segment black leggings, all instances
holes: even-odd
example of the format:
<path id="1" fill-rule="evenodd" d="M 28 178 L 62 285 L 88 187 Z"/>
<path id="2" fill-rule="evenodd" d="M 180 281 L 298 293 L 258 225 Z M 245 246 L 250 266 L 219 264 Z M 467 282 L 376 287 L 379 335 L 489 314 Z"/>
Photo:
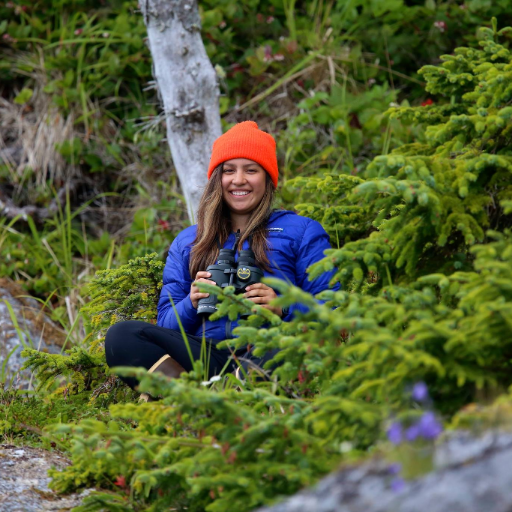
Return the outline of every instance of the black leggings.
<path id="1" fill-rule="evenodd" d="M 137 320 L 130 320 L 115 324 L 108 329 L 105 340 L 106 361 L 109 367 L 124 366 L 151 368 L 162 356 L 168 355 L 176 361 L 187 371 L 192 370 L 192 363 L 184 340 L 180 332 Z M 225 372 L 232 372 L 239 366 L 232 358 L 232 352 L 228 349 L 217 349 L 214 340 L 206 338 L 206 349 L 210 362 L 208 370 L 210 377 L 219 374 L 228 362 Z M 273 351 L 260 358 L 254 358 L 245 348 L 235 352 L 237 357 L 242 357 L 243 366 L 247 368 L 247 362 L 251 361 L 260 367 L 278 351 Z M 202 338 L 197 336 L 186 335 L 194 360 L 200 360 Z M 135 388 L 139 382 L 133 377 L 121 377 L 131 388 Z"/>

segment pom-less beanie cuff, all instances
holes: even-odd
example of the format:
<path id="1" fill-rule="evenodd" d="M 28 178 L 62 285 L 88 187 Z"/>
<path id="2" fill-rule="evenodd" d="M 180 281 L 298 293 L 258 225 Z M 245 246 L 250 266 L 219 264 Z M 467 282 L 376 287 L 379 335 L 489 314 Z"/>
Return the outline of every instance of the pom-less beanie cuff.
<path id="1" fill-rule="evenodd" d="M 269 134 L 259 129 L 257 123 L 253 121 L 246 121 L 237 124 L 215 140 L 208 170 L 208 179 L 210 179 L 213 170 L 222 163 L 228 160 L 236 158 L 244 158 L 252 160 L 261 165 L 270 176 L 275 187 L 277 187 L 279 174 L 276 153 L 276 144 L 274 138 Z"/>

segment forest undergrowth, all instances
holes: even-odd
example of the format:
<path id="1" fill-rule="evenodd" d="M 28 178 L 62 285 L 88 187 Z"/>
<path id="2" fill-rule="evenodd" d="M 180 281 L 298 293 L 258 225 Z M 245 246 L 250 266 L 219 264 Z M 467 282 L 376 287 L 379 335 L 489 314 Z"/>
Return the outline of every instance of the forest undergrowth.
<path id="1" fill-rule="evenodd" d="M 277 136 L 281 174 L 280 204 L 320 221 L 331 235 L 333 249 L 309 270 L 311 278 L 328 269 L 343 289 L 322 293 L 323 305 L 301 290 L 273 280 L 271 284 L 280 291 L 279 305 L 306 304 L 310 309 L 289 323 L 225 290 L 217 316 L 250 313 L 227 346 L 254 345 L 256 354 L 280 347 L 275 363 L 282 362 L 267 381 L 257 377 L 273 365 L 236 377 L 230 373 L 208 381 L 205 377 L 205 360 L 197 361 L 192 372 L 174 381 L 128 368 L 122 371 L 141 377 L 140 388 L 164 399 L 144 405 L 106 367 L 102 342 L 107 327 L 130 317 L 154 322 L 165 253 L 174 235 L 186 225 L 184 205 L 167 151 L 154 90 L 143 90 L 151 75 L 142 22 L 132 2 L 100 7 L 89 1 L 71 15 L 72 1 L 58 6 L 47 0 L 48 12 L 12 2 L 1 8 L 2 75 L 0 138 L 0 199 L 10 202 L 12 215 L 0 217 L 1 272 L 25 286 L 69 336 L 70 349 L 55 356 L 27 348 L 27 366 L 35 372 L 36 390 L 23 391 L 7 385 L 0 392 L 0 433 L 7 442 L 36 444 L 68 453 L 74 463 L 62 472 L 53 472 L 52 488 L 64 493 L 87 485 L 99 488 L 79 510 L 251 510 L 312 483 L 344 461 L 358 459 L 379 449 L 402 462 L 402 477 L 415 477 L 430 467 L 409 459 L 404 446 L 432 447 L 443 428 L 503 426 L 510 406 L 511 317 L 512 103 L 511 15 L 507 2 L 430 2 L 414 7 L 391 1 L 380 12 L 373 2 L 322 2 L 201 3 L 204 39 L 222 86 L 221 109 L 224 125 L 252 117 Z M 42 111 L 55 118 L 56 132 L 43 129 Z M 3 364 L 0 382 L 9 380 Z M 257 23 L 242 22 L 250 13 Z M 490 9 L 498 18 L 488 24 Z"/>

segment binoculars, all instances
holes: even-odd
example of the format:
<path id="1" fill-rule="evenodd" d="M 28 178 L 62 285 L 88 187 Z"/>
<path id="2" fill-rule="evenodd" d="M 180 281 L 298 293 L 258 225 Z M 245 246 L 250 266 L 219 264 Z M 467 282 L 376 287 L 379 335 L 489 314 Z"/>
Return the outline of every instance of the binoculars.
<path id="1" fill-rule="evenodd" d="M 228 286 L 234 286 L 237 294 L 245 292 L 247 286 L 260 282 L 261 279 L 264 275 L 263 271 L 256 266 L 254 252 L 251 250 L 240 250 L 238 262 L 235 262 L 235 256 L 236 250 L 234 249 L 220 249 L 217 263 L 208 266 L 206 270 L 211 273 L 210 279 L 214 281 L 219 287 L 224 288 Z M 208 317 L 209 315 L 217 310 L 216 304 L 218 300 L 216 295 L 210 294 L 210 296 L 199 300 L 198 303 L 197 314 Z"/>

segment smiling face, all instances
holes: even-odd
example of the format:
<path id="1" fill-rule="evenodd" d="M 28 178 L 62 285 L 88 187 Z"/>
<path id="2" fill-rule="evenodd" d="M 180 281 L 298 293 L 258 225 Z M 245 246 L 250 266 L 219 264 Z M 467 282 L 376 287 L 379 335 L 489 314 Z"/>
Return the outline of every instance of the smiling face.
<path id="1" fill-rule="evenodd" d="M 260 203 L 265 193 L 267 174 L 265 170 L 258 164 L 251 160 L 243 158 L 236 158 L 224 162 L 221 182 L 222 188 L 223 199 L 227 205 L 232 215 L 249 215 Z"/>

